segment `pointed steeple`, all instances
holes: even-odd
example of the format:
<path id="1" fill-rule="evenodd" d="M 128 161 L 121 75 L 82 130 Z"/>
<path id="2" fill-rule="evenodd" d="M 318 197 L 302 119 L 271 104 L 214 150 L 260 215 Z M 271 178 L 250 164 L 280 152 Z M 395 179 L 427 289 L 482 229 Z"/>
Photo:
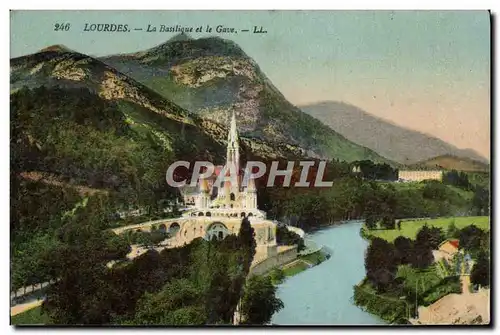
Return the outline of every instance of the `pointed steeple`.
<path id="1" fill-rule="evenodd" d="M 230 129 L 228 136 L 228 150 L 231 146 L 231 148 L 237 148 L 239 145 L 239 141 L 237 129 L 236 124 L 236 120 L 234 111 L 233 111 L 231 120 Z"/>
<path id="2" fill-rule="evenodd" d="M 227 152 L 226 161 L 226 165 L 229 169 L 232 165 L 236 170 L 235 171 L 237 177 L 239 174 L 240 163 L 239 144 L 239 138 L 237 130 L 235 114 L 233 110 L 231 121 L 230 128 L 228 135 Z M 239 184 L 237 180 L 235 185 L 232 186 L 237 190 L 239 190 Z"/>

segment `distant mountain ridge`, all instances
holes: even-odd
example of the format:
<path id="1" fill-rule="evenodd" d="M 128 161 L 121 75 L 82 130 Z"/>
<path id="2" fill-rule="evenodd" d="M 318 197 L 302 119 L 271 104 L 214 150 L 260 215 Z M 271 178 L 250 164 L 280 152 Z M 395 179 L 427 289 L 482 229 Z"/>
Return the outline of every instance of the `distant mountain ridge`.
<path id="1" fill-rule="evenodd" d="M 232 111 L 235 111 L 241 133 L 252 138 L 259 138 L 270 143 L 275 142 L 289 143 L 305 150 L 307 156 L 316 158 L 352 161 L 367 159 L 394 165 L 394 163 L 370 149 L 350 141 L 318 120 L 308 115 L 290 103 L 265 75 L 256 63 L 234 42 L 216 37 L 193 39 L 186 35 L 175 36 L 166 42 L 147 50 L 129 54 L 115 55 L 100 58 L 103 62 L 136 80 L 187 110 L 196 113 L 204 119 L 223 124 L 227 124 Z"/>
<path id="2" fill-rule="evenodd" d="M 451 155 L 441 155 L 407 166 L 407 168 L 412 169 L 416 169 L 423 168 L 430 169 L 435 168 L 439 169 L 454 170 L 468 172 L 489 172 L 491 167 L 487 164 L 469 158 L 463 157 L 459 157 Z"/>
<path id="3" fill-rule="evenodd" d="M 433 136 L 399 126 L 370 114 L 355 106 L 343 102 L 327 101 L 319 103 L 301 106 L 302 111 L 320 120 L 350 140 L 367 147 L 390 159 L 403 164 L 411 164 L 443 155 L 449 155 L 468 158 L 488 164 L 488 160 L 471 149 L 460 149 Z"/>

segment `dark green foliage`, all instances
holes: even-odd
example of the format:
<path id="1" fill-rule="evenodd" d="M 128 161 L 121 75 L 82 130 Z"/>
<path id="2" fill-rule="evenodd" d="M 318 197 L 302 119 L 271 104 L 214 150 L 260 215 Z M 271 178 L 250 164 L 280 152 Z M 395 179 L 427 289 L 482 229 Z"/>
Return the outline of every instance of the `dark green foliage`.
<path id="1" fill-rule="evenodd" d="M 365 311 L 378 316 L 389 323 L 396 324 L 403 324 L 407 323 L 408 313 L 413 311 L 405 301 L 394 297 L 378 294 L 366 283 L 364 282 L 359 285 L 355 285 L 353 298 L 355 305 L 362 307 Z"/>
<path id="2" fill-rule="evenodd" d="M 253 228 L 250 223 L 249 219 L 246 216 L 242 221 L 239 232 L 238 236 L 240 245 L 242 249 L 243 254 L 242 265 L 246 274 L 249 270 L 255 254 L 256 242 L 254 236 L 255 236 L 255 232 Z"/>
<path id="3" fill-rule="evenodd" d="M 365 263 L 366 275 L 369 282 L 375 287 L 377 291 L 384 291 L 388 289 L 394 281 L 397 269 L 397 253 L 394 245 L 380 238 L 373 238 L 365 254 Z"/>
<path id="4" fill-rule="evenodd" d="M 298 245 L 298 251 L 300 251 L 304 249 L 305 248 L 304 241 L 299 235 L 287 229 L 286 227 L 282 226 L 278 226 L 276 230 L 276 240 L 278 245 Z"/>
<path id="5" fill-rule="evenodd" d="M 151 250 L 131 261 L 109 267 L 105 266 L 109 260 L 122 258 L 129 250 L 128 244 L 123 244 L 123 238 L 103 233 L 98 225 L 85 227 L 80 220 L 87 218 L 83 212 L 77 214 L 72 221 L 63 227 L 58 235 L 64 245 L 56 251 L 60 257 L 46 264 L 60 281 L 49 289 L 43 309 L 56 324 L 122 324 L 127 325 L 142 324 L 176 325 L 191 324 L 231 324 L 237 303 L 242 295 L 243 287 L 255 250 L 254 232 L 248 221 L 243 223 L 239 236 L 231 235 L 220 241 L 207 242 L 199 238 L 183 248 L 167 249 L 160 253 Z M 75 229 L 78 225 L 86 229 Z M 270 294 L 274 292 L 261 291 Z"/>
<path id="6" fill-rule="evenodd" d="M 396 221 L 394 217 L 391 215 L 387 215 L 382 218 L 382 226 L 386 229 L 395 229 L 396 225 Z"/>
<path id="7" fill-rule="evenodd" d="M 446 237 L 450 239 L 454 239 L 459 238 L 459 235 L 460 231 L 456 226 L 454 222 L 451 222 L 447 228 Z"/>
<path id="8" fill-rule="evenodd" d="M 486 252 L 480 252 L 474 265 L 472 269 L 471 276 L 471 282 L 476 285 L 481 285 L 482 287 L 486 287 L 490 285 L 490 261 Z"/>
<path id="9" fill-rule="evenodd" d="M 472 185 L 469 181 L 469 179 L 467 173 L 463 172 L 459 172 L 455 170 L 451 171 L 443 174 L 443 183 L 455 186 L 461 188 L 465 190 L 470 190 L 472 189 Z"/>
<path id="10" fill-rule="evenodd" d="M 368 229 L 375 229 L 380 221 L 382 229 L 385 216 L 388 229 L 393 229 L 392 218 L 399 219 L 408 218 L 462 215 L 469 212 L 472 205 L 470 199 L 466 198 L 463 191 L 458 191 L 452 187 L 438 183 L 406 184 L 396 184 L 365 180 L 351 176 L 350 165 L 343 162 L 332 161 L 327 164 L 327 172 L 331 176 L 327 180 L 333 180 L 333 186 L 329 188 L 289 188 L 275 187 L 271 189 L 264 188 L 258 189 L 259 208 L 267 211 L 270 217 L 304 229 L 305 231 L 325 225 L 344 220 L 364 218 Z M 437 189 L 437 193 L 433 193 L 433 189 Z M 292 185 L 294 180 L 292 176 Z"/>
<path id="11" fill-rule="evenodd" d="M 481 241 L 484 237 L 485 232 L 473 224 L 460 230 L 459 237 L 459 242 L 460 248 L 470 252 L 478 251 L 481 245 Z"/>
<path id="12" fill-rule="evenodd" d="M 410 263 L 413 256 L 413 242 L 412 240 L 408 238 L 403 236 L 398 236 L 394 241 L 394 245 L 396 249 L 397 253 L 398 259 L 399 264 L 408 264 Z"/>
<path id="13" fill-rule="evenodd" d="M 243 324 L 257 325 L 268 324 L 272 317 L 272 315 L 280 310 L 284 307 L 283 303 L 280 299 L 276 297 L 276 288 L 271 281 L 271 278 L 267 276 L 259 276 L 255 275 L 250 277 L 246 283 L 240 311 L 243 316 Z"/>
<path id="14" fill-rule="evenodd" d="M 413 267 L 423 269 L 429 267 L 432 263 L 434 259 L 433 257 L 432 250 L 427 245 L 415 242 L 413 250 L 413 255 L 411 259 L 410 263 Z"/>
<path id="15" fill-rule="evenodd" d="M 377 227 L 377 221 L 374 215 L 368 215 L 365 219 L 365 224 L 368 229 L 373 229 Z"/>
<path id="16" fill-rule="evenodd" d="M 398 170 L 385 163 L 379 164 L 373 162 L 369 160 L 363 160 L 359 161 L 352 162 L 352 166 L 360 168 L 361 172 L 360 172 L 362 177 L 367 179 L 374 180 L 389 180 L 393 181 L 398 179 Z"/>
<path id="17" fill-rule="evenodd" d="M 415 242 L 414 241 L 413 256 L 410 262 L 412 266 L 418 268 L 422 269 L 427 267 L 431 265 L 434 260 L 432 250 L 437 248 L 442 238 L 441 229 L 431 229 L 426 225 L 424 225 L 417 234 Z"/>
<path id="18" fill-rule="evenodd" d="M 444 278 L 439 275 L 434 267 L 422 270 L 402 265 L 399 269 L 393 285 L 389 290 L 381 292 L 376 290 L 366 279 L 358 285 L 354 286 L 354 302 L 359 306 L 371 313 L 376 315 L 389 322 L 397 324 L 407 324 L 409 317 L 415 317 L 417 312 L 414 307 L 418 305 L 428 306 L 448 294 L 461 292 L 460 280 L 457 276 Z"/>
<path id="19" fill-rule="evenodd" d="M 283 270 L 281 268 L 277 267 L 275 268 L 274 268 L 270 271 L 269 275 L 273 284 L 275 285 L 279 284 L 283 282 L 285 278 L 285 274 Z"/>
<path id="20" fill-rule="evenodd" d="M 425 185 L 423 189 L 423 195 L 424 199 L 439 200 L 445 199 L 447 191 L 447 187 L 441 183 L 437 181 L 430 181 L 425 183 Z"/>
<path id="21" fill-rule="evenodd" d="M 153 230 L 150 232 L 132 232 L 128 235 L 127 239 L 130 244 L 137 244 L 141 246 L 150 247 L 156 246 L 166 239 L 168 237 L 168 233 L 157 230 Z"/>
<path id="22" fill-rule="evenodd" d="M 431 249 L 436 250 L 437 250 L 439 246 L 445 239 L 445 235 L 441 228 L 435 227 L 431 227 L 429 230 L 428 239 L 429 245 Z M 418 235 L 417 238 L 418 240 Z"/>
<path id="23" fill-rule="evenodd" d="M 158 293 L 145 293 L 143 297 L 138 301 L 134 319 L 122 323 L 124 324 L 133 325 L 201 325 L 207 323 L 205 308 L 203 304 L 204 299 L 202 291 L 192 281 L 185 279 L 174 279 L 163 287 Z"/>
<path id="24" fill-rule="evenodd" d="M 490 198 L 488 189 L 480 187 L 476 187 L 474 194 L 473 200 L 472 200 L 476 215 L 489 215 L 490 211 Z"/>

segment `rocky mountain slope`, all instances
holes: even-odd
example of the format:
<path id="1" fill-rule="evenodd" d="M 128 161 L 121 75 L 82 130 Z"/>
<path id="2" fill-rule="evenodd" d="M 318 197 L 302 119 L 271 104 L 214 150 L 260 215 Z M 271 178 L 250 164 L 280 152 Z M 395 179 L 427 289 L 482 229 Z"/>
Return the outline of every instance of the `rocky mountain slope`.
<path id="1" fill-rule="evenodd" d="M 320 120 L 337 132 L 343 135 L 350 140 L 365 146 L 392 160 L 405 164 L 409 164 L 442 155 L 449 154 L 456 156 L 469 158 L 487 163 L 486 159 L 471 149 L 460 149 L 435 137 L 399 126 L 372 115 L 355 106 L 341 102 L 329 101 L 300 107 L 304 112 Z"/>
<path id="2" fill-rule="evenodd" d="M 372 150 L 351 142 L 316 119 L 304 113 L 289 102 L 270 81 L 251 58 L 234 42 L 216 37 L 193 39 L 186 35 L 176 36 L 165 43 L 145 51 L 131 54 L 109 56 L 101 58 L 102 61 L 143 84 L 182 107 L 199 115 L 205 120 L 209 120 L 222 124 L 227 124 L 232 111 L 236 112 L 240 129 L 244 135 L 275 143 L 289 143 L 303 148 L 310 157 L 337 159 L 349 161 L 368 159 L 378 162 L 390 162 Z"/>
<path id="3" fill-rule="evenodd" d="M 17 58 L 11 60 L 11 172 L 22 177 L 24 172 L 48 173 L 62 183 L 75 184 L 96 189 L 116 190 L 120 194 L 143 198 L 143 192 L 153 192 L 164 187 L 166 170 L 169 164 L 176 160 L 208 160 L 218 164 L 224 162 L 227 129 L 225 125 L 192 114 L 152 90 L 96 59 L 67 49 L 62 46 L 53 46 L 38 53 Z M 278 158 L 299 159 L 304 156 L 304 151 L 297 147 L 284 143 L 268 143 L 262 140 L 242 137 L 242 157 L 270 159 Z"/>

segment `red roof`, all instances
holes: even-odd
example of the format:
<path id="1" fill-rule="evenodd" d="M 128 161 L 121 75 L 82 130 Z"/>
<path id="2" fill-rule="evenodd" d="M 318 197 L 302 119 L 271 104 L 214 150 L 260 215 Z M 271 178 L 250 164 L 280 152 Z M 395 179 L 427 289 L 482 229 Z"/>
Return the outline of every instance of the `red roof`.
<path id="1" fill-rule="evenodd" d="M 453 240 L 449 240 L 450 244 L 456 248 L 458 249 L 459 247 L 459 240 L 455 239 Z"/>

